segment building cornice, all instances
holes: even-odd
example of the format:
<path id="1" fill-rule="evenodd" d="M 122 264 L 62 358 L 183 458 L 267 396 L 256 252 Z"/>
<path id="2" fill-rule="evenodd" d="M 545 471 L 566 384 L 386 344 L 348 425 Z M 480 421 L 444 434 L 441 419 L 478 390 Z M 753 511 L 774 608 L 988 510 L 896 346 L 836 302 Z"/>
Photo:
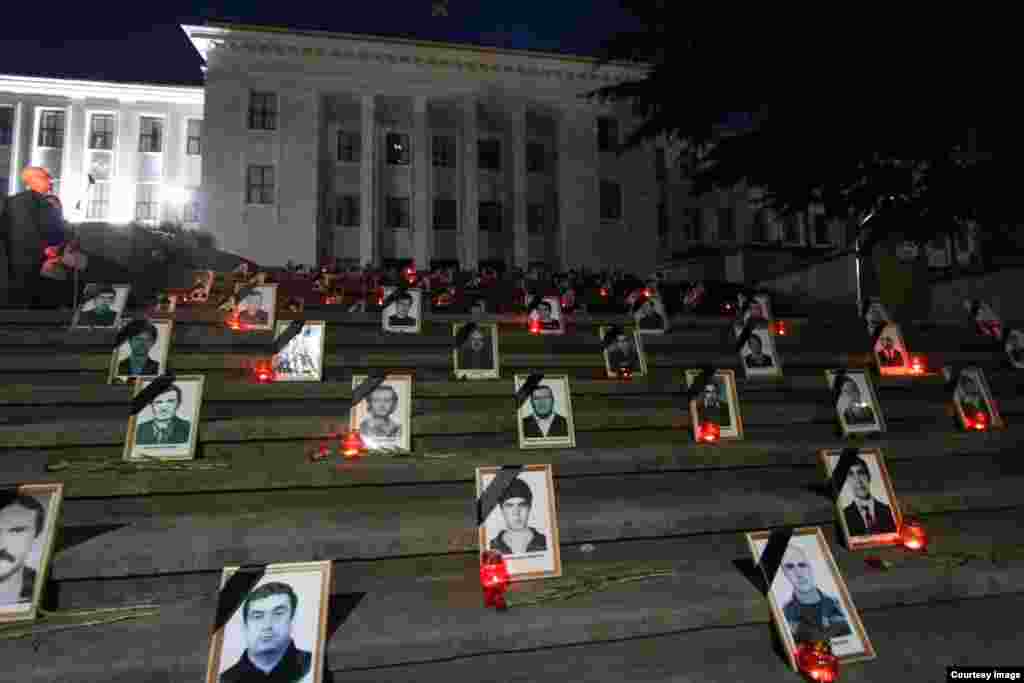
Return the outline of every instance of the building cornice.
<path id="1" fill-rule="evenodd" d="M 553 79 L 588 81 L 602 85 L 643 78 L 650 71 L 648 66 L 617 63 L 603 64 L 592 58 L 456 44 L 337 33 L 300 31 L 218 24 L 207 26 L 180 26 L 206 62 L 214 50 L 271 57 L 314 59 L 382 64 L 386 66 L 407 65 L 484 74 L 503 73 Z"/>
<path id="2" fill-rule="evenodd" d="M 155 102 L 172 104 L 204 106 L 204 88 L 200 86 L 173 86 L 146 84 L 134 84 L 98 81 L 63 79 L 0 74 L 0 91 L 24 95 L 31 95 L 65 97 L 72 99 L 98 99 L 117 100 L 123 103 L 142 102 Z"/>

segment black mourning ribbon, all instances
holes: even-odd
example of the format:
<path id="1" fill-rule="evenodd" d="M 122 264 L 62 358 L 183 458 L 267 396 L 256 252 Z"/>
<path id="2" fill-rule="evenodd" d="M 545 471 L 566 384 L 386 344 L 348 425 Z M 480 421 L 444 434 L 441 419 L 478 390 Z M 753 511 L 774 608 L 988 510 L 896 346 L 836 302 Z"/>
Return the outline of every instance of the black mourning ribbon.
<path id="1" fill-rule="evenodd" d="M 539 295 L 534 295 L 531 299 L 528 305 L 527 310 L 528 314 L 532 312 L 537 309 L 544 299 Z"/>
<path id="2" fill-rule="evenodd" d="M 477 323 L 470 321 L 459 328 L 459 329 L 455 337 L 455 345 L 456 349 L 461 348 L 467 341 L 472 332 L 478 328 Z"/>
<path id="3" fill-rule="evenodd" d="M 518 409 L 539 385 L 545 375 L 538 373 L 532 373 L 518 390 L 515 395 L 517 408 Z"/>
<path id="4" fill-rule="evenodd" d="M 766 581 L 765 586 L 766 592 L 770 592 L 772 584 L 777 573 L 780 568 L 786 551 L 793 534 L 792 529 L 787 528 L 772 531 L 758 563 Z"/>
<path id="5" fill-rule="evenodd" d="M 138 394 L 132 398 L 131 409 L 131 415 L 136 415 L 153 401 L 158 396 L 163 393 L 171 387 L 175 380 L 175 376 L 173 372 L 168 372 L 155 379 L 149 384 Z"/>
<path id="6" fill-rule="evenodd" d="M 625 333 L 622 327 L 616 325 L 611 327 L 606 333 L 602 339 L 602 346 L 603 350 L 607 350 L 615 341 L 618 335 Z"/>
<path id="7" fill-rule="evenodd" d="M 857 462 L 859 454 L 859 449 L 855 448 L 846 448 L 841 451 L 840 458 L 834 469 L 831 477 L 831 481 L 834 497 L 837 498 L 842 490 L 852 465 Z"/>
<path id="8" fill-rule="evenodd" d="M 272 354 L 275 355 L 281 352 L 294 338 L 300 334 L 306 322 L 304 319 L 297 319 L 292 321 L 272 343 Z"/>
<path id="9" fill-rule="evenodd" d="M 849 377 L 847 370 L 842 369 L 834 372 L 832 390 L 832 401 L 834 408 L 838 410 L 838 404 L 842 393 L 842 389 L 845 379 Z"/>
<path id="10" fill-rule="evenodd" d="M 355 407 L 378 387 L 383 383 L 386 378 L 384 375 L 370 375 L 357 387 L 353 391 L 352 401 L 351 405 Z"/>
<path id="11" fill-rule="evenodd" d="M 115 348 L 119 347 L 127 340 L 139 334 L 151 324 L 147 319 L 138 319 L 130 322 L 121 328 L 117 334 L 115 340 Z"/>
<path id="12" fill-rule="evenodd" d="M 395 302 L 400 297 L 407 293 L 408 287 L 399 284 L 383 301 L 382 306 L 385 309 Z"/>
<path id="13" fill-rule="evenodd" d="M 523 465 L 503 465 L 494 478 L 476 501 L 477 527 L 482 526 L 486 519 L 497 504 L 501 496 L 523 468 Z"/>
<path id="14" fill-rule="evenodd" d="M 704 386 L 713 382 L 713 378 L 715 374 L 714 368 L 710 365 L 706 365 L 698 368 L 699 372 L 690 385 L 686 389 L 685 395 L 687 404 L 694 400 L 703 390 Z"/>
<path id="15" fill-rule="evenodd" d="M 216 618 L 213 630 L 214 634 L 224 627 L 241 605 L 245 598 L 262 578 L 265 574 L 266 565 L 253 565 L 240 568 L 225 582 L 218 595 Z"/>
<path id="16" fill-rule="evenodd" d="M 739 334 L 736 341 L 735 350 L 737 353 L 741 352 L 743 348 L 749 340 L 754 330 L 754 320 L 748 320 Z"/>

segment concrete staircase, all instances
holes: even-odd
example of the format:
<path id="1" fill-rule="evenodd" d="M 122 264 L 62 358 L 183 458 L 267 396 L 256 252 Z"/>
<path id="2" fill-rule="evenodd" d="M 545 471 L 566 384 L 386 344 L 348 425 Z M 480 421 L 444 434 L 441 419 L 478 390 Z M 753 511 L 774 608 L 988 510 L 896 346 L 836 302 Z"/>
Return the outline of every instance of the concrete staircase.
<path id="1" fill-rule="evenodd" d="M 1020 460 L 1023 375 L 1010 370 L 991 346 L 958 325 L 903 326 L 909 348 L 936 368 L 944 362 L 973 362 L 984 367 L 1009 428 L 1001 433 L 965 434 L 953 427 L 942 377 L 881 379 L 879 397 L 890 430 L 867 444 L 883 448 L 902 507 L 923 518 L 939 556 L 960 553 L 971 560 L 944 564 L 895 549 L 850 553 L 836 539 L 834 511 L 817 466 L 817 449 L 841 446 L 823 370 L 869 365 L 869 336 L 853 313 L 789 320 L 789 334 L 777 340 L 786 373 L 782 382 L 743 381 L 725 320 L 677 318 L 671 335 L 644 339 L 652 376 L 628 382 L 605 380 L 596 327 L 626 319 L 579 317 L 564 338 L 530 337 L 521 322 L 501 325 L 502 380 L 479 382 L 450 380 L 451 323 L 469 316 L 432 317 L 418 336 L 385 335 L 378 318 L 313 307 L 303 317 L 328 320 L 324 383 L 252 385 L 247 369 L 269 343 L 269 333 L 232 334 L 210 314 L 179 310 L 169 359 L 174 372 L 207 376 L 197 456 L 218 468 L 199 471 L 48 471 L 47 465 L 119 461 L 128 418 L 129 387 L 105 385 L 114 332 L 66 331 L 67 320 L 50 313 L 0 312 L 0 482 L 64 481 L 65 501 L 44 607 L 62 610 L 156 602 L 162 606 L 156 618 L 0 640 L 0 663 L 18 682 L 199 681 L 204 675 L 222 566 L 331 559 L 335 564 L 324 681 L 797 681 L 775 642 L 767 604 L 757 587 L 743 531 L 793 525 L 822 525 L 879 658 L 842 669 L 843 681 L 945 681 L 945 665 L 1020 662 L 1018 614 L 1024 605 L 1024 461 Z M 534 462 L 554 465 L 565 578 L 627 565 L 671 569 L 672 575 L 500 613 L 482 608 L 474 520 L 474 467 Z M 326 433 L 346 426 L 352 375 L 373 369 L 414 371 L 413 457 L 310 463 L 307 458 Z M 512 374 L 533 371 L 570 374 L 578 448 L 526 452 L 516 448 Z M 712 446 L 692 443 L 679 383 L 683 369 L 708 363 L 736 370 L 746 439 Z M 527 596 L 545 588 L 544 581 L 515 585 L 513 595 Z M 868 553 L 893 560 L 888 572 L 866 566 Z"/>

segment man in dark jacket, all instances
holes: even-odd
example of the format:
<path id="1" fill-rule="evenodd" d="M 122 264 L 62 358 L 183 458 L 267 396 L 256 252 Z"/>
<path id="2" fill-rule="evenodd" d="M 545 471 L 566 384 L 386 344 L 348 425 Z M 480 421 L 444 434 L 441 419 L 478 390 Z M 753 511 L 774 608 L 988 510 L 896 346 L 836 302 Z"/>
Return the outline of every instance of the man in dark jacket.
<path id="1" fill-rule="evenodd" d="M 62 290 L 60 282 L 41 277 L 40 272 L 46 246 L 60 247 L 65 241 L 62 213 L 57 202 L 51 201 L 52 179 L 47 169 L 29 166 L 21 173 L 22 183 L 30 189 L 6 199 L 0 219 L 0 239 L 7 254 L 6 262 L 0 265 L 0 283 L 0 302 L 17 307 L 55 307 L 60 302 L 57 298 Z"/>

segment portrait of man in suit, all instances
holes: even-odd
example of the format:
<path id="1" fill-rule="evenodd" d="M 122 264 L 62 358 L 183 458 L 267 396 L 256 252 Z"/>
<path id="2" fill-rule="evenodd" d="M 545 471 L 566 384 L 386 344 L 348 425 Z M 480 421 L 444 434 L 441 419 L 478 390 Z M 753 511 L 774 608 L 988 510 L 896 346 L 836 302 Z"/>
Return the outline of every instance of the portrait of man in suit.
<path id="1" fill-rule="evenodd" d="M 546 551 L 548 547 L 546 536 L 535 528 L 529 525 L 529 518 L 533 502 L 533 495 L 527 483 L 519 477 L 512 481 L 499 498 L 498 504 L 505 526 L 489 543 L 490 549 L 497 551 L 504 555 L 511 555 Z"/>
<path id="2" fill-rule="evenodd" d="M 608 364 L 610 369 L 614 372 L 625 368 L 636 371 L 639 365 L 639 356 L 632 338 L 625 331 L 619 331 L 616 335 L 611 345 L 608 350 Z"/>
<path id="3" fill-rule="evenodd" d="M 33 602 L 37 571 L 25 564 L 41 537 L 45 527 L 46 509 L 34 496 L 22 494 L 15 490 L 0 491 L 0 607 Z"/>
<path id="4" fill-rule="evenodd" d="M 839 409 L 847 425 L 854 426 L 864 426 L 876 424 L 876 414 L 869 403 L 863 400 L 862 391 L 855 379 L 848 376 L 844 376 L 839 379 L 841 383 Z"/>
<path id="5" fill-rule="evenodd" d="M 128 339 L 130 352 L 128 357 L 119 362 L 117 372 L 119 376 L 150 376 L 159 375 L 159 362 L 149 356 L 158 339 L 158 331 L 155 325 L 146 320 L 145 326 L 135 335 Z"/>
<path id="6" fill-rule="evenodd" d="M 891 336 L 883 335 L 879 341 L 879 345 L 878 352 L 879 362 L 882 367 L 900 367 L 904 366 L 904 357 L 899 348 L 897 348 L 894 340 Z"/>
<path id="7" fill-rule="evenodd" d="M 191 431 L 191 422 L 177 416 L 177 412 L 182 402 L 182 391 L 176 384 L 171 384 L 169 388 L 154 399 L 150 405 L 154 418 L 139 423 L 136 432 L 136 445 L 152 446 L 189 443 Z"/>
<path id="8" fill-rule="evenodd" d="M 756 331 L 752 332 L 747 342 L 746 347 L 749 352 L 743 358 L 746 368 L 770 368 L 775 365 L 771 356 L 763 352 L 763 342 L 758 333 Z"/>
<path id="9" fill-rule="evenodd" d="M 270 582 L 260 586 L 247 595 L 241 606 L 243 625 L 247 647 L 237 662 L 221 674 L 220 683 L 250 683 L 276 681 L 292 683 L 299 683 L 310 673 L 312 666 L 312 653 L 297 648 L 292 634 L 294 618 L 298 607 L 298 597 L 292 587 L 282 582 Z"/>
<path id="10" fill-rule="evenodd" d="M 555 411 L 555 398 L 553 389 L 546 385 L 540 385 L 534 389 L 529 398 L 532 414 L 522 420 L 522 431 L 525 438 L 568 437 L 568 424 L 565 418 Z"/>
<path id="11" fill-rule="evenodd" d="M 403 292 L 394 300 L 396 313 L 388 317 L 388 325 L 392 327 L 415 327 L 417 323 L 417 319 L 410 314 L 413 304 L 413 296 L 407 292 Z"/>
<path id="12" fill-rule="evenodd" d="M 257 325 L 267 325 L 269 322 L 269 315 L 263 306 L 263 294 L 258 290 L 253 290 L 239 303 L 238 310 L 238 319 L 242 324 Z"/>
<path id="13" fill-rule="evenodd" d="M 78 325 L 94 327 L 109 327 L 114 325 L 117 318 L 118 312 L 114 307 L 116 296 L 115 288 L 108 286 L 102 286 L 91 301 L 84 304 L 79 315 Z"/>
<path id="14" fill-rule="evenodd" d="M 489 334 L 483 328 L 477 327 L 469 333 L 465 343 L 458 349 L 459 370 L 485 370 L 494 368 L 495 363 L 492 340 Z"/>
<path id="15" fill-rule="evenodd" d="M 634 315 L 636 321 L 640 330 L 656 330 L 663 331 L 665 328 L 665 319 L 658 310 L 656 300 L 652 298 L 647 298 L 640 306 Z"/>
<path id="16" fill-rule="evenodd" d="M 701 423 L 708 420 L 716 423 L 722 429 L 729 429 L 732 425 L 732 421 L 729 403 L 726 393 L 726 386 L 722 377 L 714 376 L 710 382 L 704 386 L 698 402 L 698 412 Z"/>
<path id="17" fill-rule="evenodd" d="M 392 387 L 386 384 L 381 384 L 372 391 L 369 396 L 365 399 L 369 415 L 360 422 L 359 429 L 360 434 L 370 445 L 382 441 L 392 441 L 401 439 L 402 433 L 402 425 L 391 417 L 398 406 L 399 400 L 398 392 Z"/>
<path id="18" fill-rule="evenodd" d="M 975 373 L 969 370 L 964 370 L 961 374 L 958 382 L 957 401 L 964 415 L 970 419 L 974 419 L 979 414 L 984 415 L 990 425 L 992 421 L 992 415 L 981 387 L 981 382 Z"/>
<path id="19" fill-rule="evenodd" d="M 851 466 L 847 475 L 846 484 L 853 493 L 853 501 L 842 510 L 848 531 L 850 536 L 859 536 L 892 533 L 897 531 L 895 517 L 890 506 L 873 496 L 871 490 L 871 473 L 866 462 L 858 456 Z"/>
<path id="20" fill-rule="evenodd" d="M 837 598 L 830 596 L 816 585 L 813 567 L 806 554 L 800 547 L 790 544 L 785 553 L 780 567 L 783 575 L 793 589 L 793 596 L 783 607 L 782 611 L 796 642 L 810 641 L 843 637 L 851 634 L 852 630 Z"/>

